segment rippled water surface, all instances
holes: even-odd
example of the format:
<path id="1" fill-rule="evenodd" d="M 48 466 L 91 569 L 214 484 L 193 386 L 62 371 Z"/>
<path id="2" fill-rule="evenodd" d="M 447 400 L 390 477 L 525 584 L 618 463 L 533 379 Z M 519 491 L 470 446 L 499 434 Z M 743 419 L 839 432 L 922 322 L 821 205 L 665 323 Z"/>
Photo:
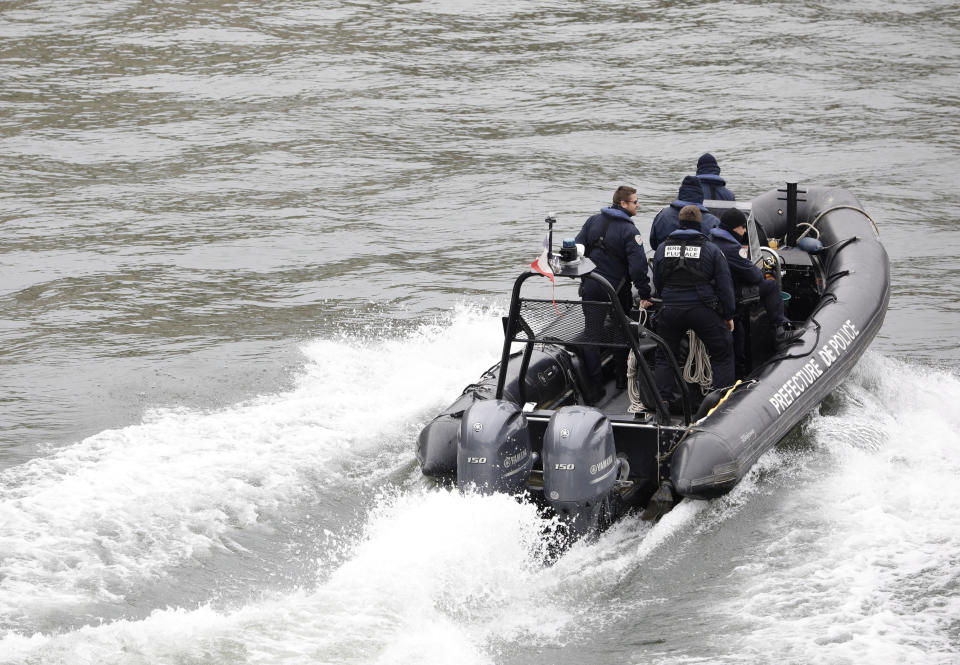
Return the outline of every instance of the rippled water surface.
<path id="1" fill-rule="evenodd" d="M 11 0 L 0 9 L 0 663 L 950 663 L 960 651 L 959 423 L 950 405 L 960 399 L 958 326 L 960 169 L 960 9 L 948 2 L 523 2 L 103 2 Z M 622 182 L 638 187 L 642 233 L 704 151 L 715 153 L 730 186 L 743 201 L 789 180 L 849 188 L 875 219 L 891 259 L 893 290 L 885 326 L 849 380 L 730 496 L 713 502 L 687 502 L 654 527 L 627 519 L 594 543 L 577 546 L 549 568 L 539 564 L 540 523 L 527 505 L 423 490 L 412 454 L 418 428 L 499 357 L 499 318 L 513 277 L 537 254 L 547 212 L 557 212 L 560 233 L 572 235 Z"/>

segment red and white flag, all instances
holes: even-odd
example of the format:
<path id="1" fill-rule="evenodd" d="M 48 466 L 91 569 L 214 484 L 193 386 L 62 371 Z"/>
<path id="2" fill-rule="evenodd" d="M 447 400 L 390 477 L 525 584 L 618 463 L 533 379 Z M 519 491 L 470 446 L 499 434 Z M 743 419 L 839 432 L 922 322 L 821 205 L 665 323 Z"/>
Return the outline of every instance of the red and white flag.
<path id="1" fill-rule="evenodd" d="M 531 268 L 535 271 L 547 277 L 551 282 L 554 290 L 552 294 L 552 299 L 555 310 L 559 316 L 563 316 L 556 303 L 555 296 L 555 288 L 556 284 L 553 270 L 552 269 L 548 257 L 549 240 L 545 237 L 544 242 L 544 247 L 540 256 L 530 264 Z"/>
<path id="2" fill-rule="evenodd" d="M 540 256 L 530 264 L 533 270 L 549 278 L 553 282 L 555 283 L 554 278 L 554 274 L 549 264 L 548 254 L 545 248 Z"/>
<path id="3" fill-rule="evenodd" d="M 555 286 L 554 273 L 549 263 L 548 255 L 549 247 L 549 235 L 544 237 L 543 244 L 543 249 L 541 255 L 531 263 L 531 268 L 535 271 L 549 278 Z"/>

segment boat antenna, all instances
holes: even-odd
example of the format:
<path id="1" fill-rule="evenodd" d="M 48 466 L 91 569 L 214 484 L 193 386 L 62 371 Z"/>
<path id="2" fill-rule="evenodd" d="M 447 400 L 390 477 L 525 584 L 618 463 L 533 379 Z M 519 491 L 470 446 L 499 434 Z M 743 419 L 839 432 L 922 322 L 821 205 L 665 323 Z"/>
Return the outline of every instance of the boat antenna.
<path id="1" fill-rule="evenodd" d="M 547 216 L 545 220 L 548 226 L 548 231 L 547 254 L 548 261 L 552 261 L 553 257 L 552 249 L 553 233 L 553 226 L 556 222 L 556 213 L 550 212 Z"/>
<path id="2" fill-rule="evenodd" d="M 785 198 L 778 197 L 778 200 L 785 200 L 787 205 L 787 245 L 792 247 L 796 245 L 798 238 L 799 231 L 797 227 L 798 217 L 798 213 L 797 208 L 798 202 L 804 202 L 807 200 L 798 196 L 800 194 L 806 194 L 806 190 L 799 190 L 796 183 L 787 181 L 786 184 L 786 189 L 778 189 L 778 192 L 785 193 Z"/>

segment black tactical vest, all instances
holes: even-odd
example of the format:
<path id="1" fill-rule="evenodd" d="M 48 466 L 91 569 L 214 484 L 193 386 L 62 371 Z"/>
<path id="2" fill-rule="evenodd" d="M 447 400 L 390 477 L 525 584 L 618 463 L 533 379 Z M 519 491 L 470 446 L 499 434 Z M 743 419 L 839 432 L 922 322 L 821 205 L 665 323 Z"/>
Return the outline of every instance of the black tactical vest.
<path id="1" fill-rule="evenodd" d="M 671 236 L 663 243 L 664 253 L 662 261 L 662 278 L 663 288 L 692 288 L 700 285 L 711 286 L 711 281 L 705 274 L 701 265 L 704 244 L 707 240 L 702 234 L 688 236 Z"/>

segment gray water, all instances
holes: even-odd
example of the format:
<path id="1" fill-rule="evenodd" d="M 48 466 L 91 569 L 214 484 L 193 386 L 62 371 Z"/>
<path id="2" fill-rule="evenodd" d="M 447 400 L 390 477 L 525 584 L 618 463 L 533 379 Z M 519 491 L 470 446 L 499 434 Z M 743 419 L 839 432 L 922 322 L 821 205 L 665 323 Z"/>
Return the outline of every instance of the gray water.
<path id="1" fill-rule="evenodd" d="M 947 663 L 960 661 L 960 436 L 960 353 L 956 344 L 960 194 L 960 10 L 949 2 L 644 2 L 617 5 L 603 2 L 32 2 L 0 5 L 0 663 Z M 545 568 L 539 549 L 541 523 L 528 505 L 428 490 L 420 481 L 412 453 L 418 428 L 498 358 L 499 319 L 513 278 L 538 254 L 547 212 L 557 213 L 561 235 L 570 235 L 624 183 L 638 187 L 642 233 L 704 151 L 712 151 L 741 201 L 791 180 L 850 189 L 874 218 L 891 258 L 893 290 L 884 328 L 848 381 L 724 500 L 685 503 L 654 527 L 630 519 Z"/>

